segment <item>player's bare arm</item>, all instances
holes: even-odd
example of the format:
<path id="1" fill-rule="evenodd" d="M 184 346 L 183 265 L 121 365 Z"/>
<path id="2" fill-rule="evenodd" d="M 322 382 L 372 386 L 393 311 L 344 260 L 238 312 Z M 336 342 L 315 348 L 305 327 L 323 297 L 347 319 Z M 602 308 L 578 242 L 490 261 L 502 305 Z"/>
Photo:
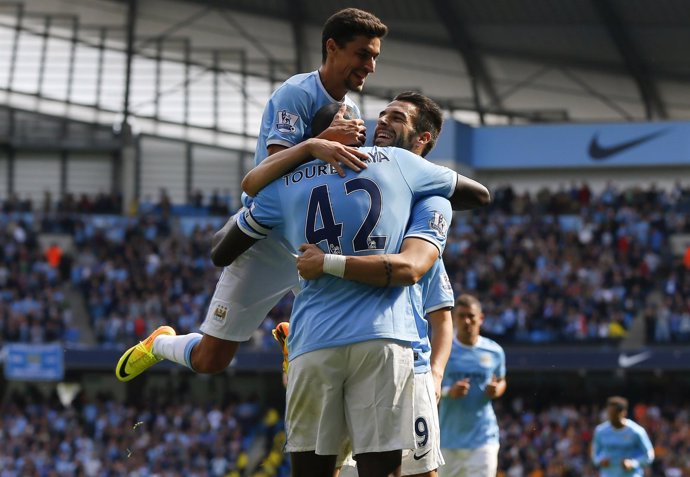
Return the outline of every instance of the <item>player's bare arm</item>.
<path id="1" fill-rule="evenodd" d="M 338 257 L 346 259 L 343 278 L 369 285 L 380 287 L 412 285 L 421 279 L 430 268 L 438 257 L 438 248 L 429 242 L 421 239 L 410 237 L 403 242 L 400 253 L 396 254 Z M 316 279 L 324 273 L 324 265 L 325 255 L 321 249 L 311 244 L 303 244 L 300 248 L 302 255 L 297 258 L 297 266 L 301 276 L 306 279 Z"/>
<path id="2" fill-rule="evenodd" d="M 238 257 L 252 246 L 257 240 L 244 233 L 237 225 L 233 219 L 230 219 L 221 230 L 215 233 L 212 242 L 211 259 L 215 266 L 220 267 L 224 267 L 229 265 Z"/>
<path id="3" fill-rule="evenodd" d="M 452 315 L 449 309 L 442 309 L 429 313 L 429 322 L 432 330 L 431 339 L 431 351 L 430 362 L 432 375 L 434 380 L 436 398 L 437 404 L 441 397 L 441 385 L 446 366 L 451 352 L 453 335 Z"/>
<path id="4" fill-rule="evenodd" d="M 458 173 L 456 188 L 453 194 L 449 199 L 453 210 L 457 211 L 470 210 L 489 205 L 492 201 L 490 193 L 485 186 L 478 182 L 462 175 Z"/>
<path id="5" fill-rule="evenodd" d="M 494 375 L 491 382 L 487 386 L 485 390 L 485 394 L 491 399 L 495 399 L 501 397 L 505 392 L 507 385 L 505 378 L 498 378 Z"/>
<path id="6" fill-rule="evenodd" d="M 302 164 L 316 158 L 334 167 L 340 176 L 345 176 L 343 165 L 357 172 L 367 167 L 364 161 L 368 158 L 366 154 L 353 147 L 349 147 L 337 142 L 325 139 L 312 138 L 289 148 L 279 146 L 283 149 L 274 152 L 257 166 L 247 173 L 242 182 L 242 190 L 253 197 L 267 185 Z"/>

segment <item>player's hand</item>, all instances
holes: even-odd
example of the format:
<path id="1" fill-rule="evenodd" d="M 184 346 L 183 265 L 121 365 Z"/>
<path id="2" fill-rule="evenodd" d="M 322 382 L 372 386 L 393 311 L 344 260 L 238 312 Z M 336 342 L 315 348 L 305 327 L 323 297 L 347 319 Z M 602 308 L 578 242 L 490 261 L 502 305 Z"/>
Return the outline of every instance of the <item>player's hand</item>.
<path id="1" fill-rule="evenodd" d="M 297 257 L 296 263 L 299 274 L 305 279 L 312 280 L 320 277 L 323 273 L 324 252 L 318 247 L 312 244 L 302 244 L 299 249 L 301 255 Z"/>
<path id="2" fill-rule="evenodd" d="M 345 119 L 344 116 L 347 106 L 343 103 L 327 129 L 317 136 L 322 139 L 328 139 L 346 145 L 363 145 L 366 139 L 366 128 L 362 119 Z"/>
<path id="3" fill-rule="evenodd" d="M 632 459 L 623 459 L 621 463 L 622 468 L 626 471 L 634 470 L 635 466 L 635 461 Z"/>
<path id="4" fill-rule="evenodd" d="M 608 458 L 605 458 L 601 460 L 599 464 L 599 467 L 604 468 L 609 466 L 610 462 Z"/>
<path id="5" fill-rule="evenodd" d="M 365 161 L 370 157 L 365 153 L 360 151 L 356 148 L 350 147 L 337 142 L 318 138 L 313 138 L 308 140 L 310 155 L 321 160 L 335 168 L 338 173 L 341 177 L 345 176 L 343 165 L 357 172 L 359 172 L 367 167 Z"/>
<path id="6" fill-rule="evenodd" d="M 442 389 L 441 385 L 443 377 L 443 374 L 440 374 L 432 370 L 432 374 L 434 382 L 435 396 L 437 405 L 440 401 L 441 397 L 441 389 Z"/>
<path id="7" fill-rule="evenodd" d="M 497 395 L 497 389 L 499 382 L 494 374 L 492 377 L 492 381 L 486 386 L 485 393 L 488 397 L 492 399 L 496 397 Z"/>
<path id="8" fill-rule="evenodd" d="M 469 393 L 470 387 L 470 382 L 469 378 L 465 378 L 465 379 L 457 381 L 451 388 L 448 395 L 452 398 L 460 398 L 465 397 Z"/>

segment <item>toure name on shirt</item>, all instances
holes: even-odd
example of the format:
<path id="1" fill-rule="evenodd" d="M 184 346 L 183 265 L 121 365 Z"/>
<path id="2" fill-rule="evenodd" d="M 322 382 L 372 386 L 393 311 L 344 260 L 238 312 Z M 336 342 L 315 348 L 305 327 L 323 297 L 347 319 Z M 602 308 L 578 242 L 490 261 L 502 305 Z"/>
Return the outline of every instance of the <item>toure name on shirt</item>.
<path id="1" fill-rule="evenodd" d="M 320 176 L 337 174 L 337 170 L 332 166 L 328 164 L 313 164 L 286 174 L 282 178 L 285 186 L 296 184 L 303 180 L 313 179 Z M 369 158 L 363 162 L 372 164 L 375 163 L 390 162 L 390 160 L 384 152 L 377 150 L 367 152 Z"/>

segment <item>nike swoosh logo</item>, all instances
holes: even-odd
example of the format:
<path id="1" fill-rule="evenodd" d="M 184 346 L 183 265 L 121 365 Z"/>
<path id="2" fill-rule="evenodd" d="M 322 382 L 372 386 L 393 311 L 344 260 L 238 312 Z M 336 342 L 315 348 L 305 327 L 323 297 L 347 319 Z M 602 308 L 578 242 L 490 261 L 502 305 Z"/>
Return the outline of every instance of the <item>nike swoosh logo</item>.
<path id="1" fill-rule="evenodd" d="M 640 363 L 650 358 L 652 353 L 649 351 L 645 351 L 640 353 L 628 356 L 624 353 L 620 354 L 618 359 L 618 363 L 621 368 L 628 368 Z"/>
<path id="2" fill-rule="evenodd" d="M 133 348 L 125 357 L 119 370 L 119 376 L 124 379 L 128 377 L 130 373 L 126 373 L 125 370 L 127 364 L 130 357 L 134 350 Z"/>
<path id="3" fill-rule="evenodd" d="M 431 452 L 431 449 L 423 454 L 418 456 L 415 453 L 413 456 L 414 460 L 419 460 L 423 458 L 425 456 Z"/>
<path id="4" fill-rule="evenodd" d="M 604 160 L 624 151 L 635 147 L 652 140 L 668 132 L 667 128 L 659 131 L 645 135 L 629 141 L 610 146 L 603 146 L 599 144 L 599 133 L 595 133 L 590 142 L 588 151 L 590 156 L 593 160 Z"/>

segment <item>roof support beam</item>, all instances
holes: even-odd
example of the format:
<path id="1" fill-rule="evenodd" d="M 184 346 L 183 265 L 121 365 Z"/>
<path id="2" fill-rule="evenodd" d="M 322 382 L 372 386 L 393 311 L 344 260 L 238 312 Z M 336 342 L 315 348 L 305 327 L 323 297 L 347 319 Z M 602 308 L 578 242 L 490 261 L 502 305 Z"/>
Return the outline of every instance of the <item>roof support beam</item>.
<path id="1" fill-rule="evenodd" d="M 301 73 L 307 71 L 308 66 L 306 57 L 307 49 L 304 32 L 303 9 L 302 0 L 294 0 L 291 2 L 284 2 L 287 10 L 287 15 L 290 20 L 293 34 L 293 38 L 295 49 L 295 73 Z"/>
<path id="2" fill-rule="evenodd" d="M 600 16 L 611 38 L 624 62 L 629 73 L 633 78 L 637 86 L 644 104 L 647 118 L 652 120 L 655 116 L 663 119 L 667 118 L 666 109 L 648 69 L 644 63 L 629 31 L 610 0 L 592 0 L 592 4 Z"/>
<path id="3" fill-rule="evenodd" d="M 484 115 L 479 97 L 479 91 L 474 82 L 480 83 L 489 97 L 490 102 L 489 107 L 498 108 L 502 108 L 502 104 L 501 99 L 497 92 L 484 64 L 465 29 L 463 22 L 453 7 L 451 3 L 444 0 L 434 0 L 434 5 L 439 19 L 445 27 L 451 39 L 453 45 L 460 54 L 464 61 L 469 74 L 473 82 L 473 90 L 480 117 Z"/>

